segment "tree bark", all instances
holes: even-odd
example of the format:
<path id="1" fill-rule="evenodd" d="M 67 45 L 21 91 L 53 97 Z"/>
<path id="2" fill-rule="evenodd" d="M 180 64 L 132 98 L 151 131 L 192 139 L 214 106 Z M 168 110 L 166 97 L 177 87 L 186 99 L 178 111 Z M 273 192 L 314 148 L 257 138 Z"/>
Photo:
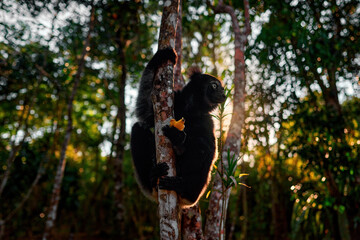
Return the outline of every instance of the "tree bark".
<path id="1" fill-rule="evenodd" d="M 231 120 L 227 137 L 223 148 L 222 159 L 227 159 L 228 153 L 236 158 L 240 155 L 241 139 L 241 132 L 245 118 L 245 110 L 244 106 L 245 98 L 245 85 L 246 81 L 245 77 L 245 60 L 244 53 L 247 42 L 247 38 L 250 33 L 249 6 L 248 0 L 244 0 L 244 9 L 245 23 L 243 31 L 241 31 L 234 9 L 230 6 L 224 5 L 223 1 L 219 1 L 218 6 L 212 7 L 215 13 L 228 13 L 231 17 L 235 38 L 235 55 L 234 59 L 235 63 L 234 90 L 233 108 Z M 231 188 L 224 192 L 223 191 L 223 184 L 220 176 L 217 174 L 214 181 L 213 190 L 210 199 L 207 219 L 205 229 L 205 239 L 225 239 L 225 226 L 226 214 Z M 224 167 L 227 168 L 227 163 L 224 161 Z"/>
<path id="2" fill-rule="evenodd" d="M 89 24 L 89 28 L 85 42 L 83 47 L 82 54 L 79 60 L 78 67 L 77 71 L 74 77 L 74 83 L 69 100 L 68 99 L 67 110 L 68 122 L 66 131 L 65 135 L 61 149 L 60 157 L 58 165 L 56 172 L 50 205 L 49 211 L 47 217 L 44 234 L 42 239 L 45 240 L 49 238 L 50 234 L 55 222 L 57 215 L 57 211 L 58 205 L 60 198 L 61 187 L 65 168 L 66 162 L 66 150 L 69 143 L 73 127 L 72 120 L 73 102 L 77 92 L 78 87 L 80 83 L 80 79 L 85 65 L 85 57 L 89 49 L 91 34 L 94 27 L 95 17 L 94 18 L 95 10 L 94 6 L 92 6 L 90 19 Z"/>
<path id="3" fill-rule="evenodd" d="M 10 176 L 12 165 L 15 159 L 17 154 L 20 150 L 28 135 L 28 120 L 30 115 L 30 111 L 34 102 L 35 99 L 33 98 L 28 106 L 26 103 L 26 99 L 23 106 L 23 110 L 20 117 L 18 124 L 18 126 L 15 131 L 15 135 L 14 139 L 11 143 L 11 150 L 8 157 L 6 161 L 7 163 L 5 172 L 1 181 L 0 188 L 0 198 Z M 20 141 L 17 146 L 15 142 L 17 136 L 19 132 L 22 127 L 24 128 L 24 135 L 21 141 Z M 37 89 L 39 84 L 37 84 L 36 89 Z"/>
<path id="4" fill-rule="evenodd" d="M 118 49 L 120 62 L 122 71 L 121 76 L 118 82 L 119 94 L 119 102 L 117 115 L 116 117 L 119 121 L 120 126 L 119 129 L 119 134 L 115 144 L 116 148 L 116 155 L 114 161 L 114 167 L 115 187 L 114 185 L 115 205 L 116 212 L 115 219 L 118 224 L 119 224 L 121 235 L 125 234 L 124 223 L 125 208 L 123 202 L 123 192 L 122 192 L 124 184 L 123 183 L 123 168 L 124 152 L 126 132 L 126 117 L 125 94 L 126 78 L 127 72 L 124 43 L 123 45 L 119 39 L 118 44 Z M 114 127 L 116 128 L 116 124 Z"/>
<path id="5" fill-rule="evenodd" d="M 271 178 L 271 193 L 272 199 L 271 197 L 272 211 L 272 223 L 274 227 L 274 238 L 280 240 L 288 240 L 288 222 L 286 216 L 286 207 L 284 204 L 283 198 L 281 195 L 279 185 L 277 178 L 277 177 L 274 172 Z"/>
<path id="6" fill-rule="evenodd" d="M 31 185 L 26 194 L 22 199 L 20 203 L 16 206 L 16 208 L 11 211 L 4 219 L 0 219 L 0 240 L 3 239 L 3 235 L 5 231 L 5 224 L 10 220 L 11 220 L 14 215 L 22 208 L 25 203 L 29 198 L 33 190 L 37 184 L 44 173 L 45 170 L 44 170 L 42 162 L 41 162 L 36 176 L 34 180 Z"/>
<path id="7" fill-rule="evenodd" d="M 15 139 L 14 141 L 11 145 L 11 150 L 8 157 L 6 161 L 7 162 L 6 167 L 6 169 L 2 180 L 0 186 L 0 198 L 10 176 L 12 165 L 15 159 L 17 154 L 20 150 L 28 134 L 27 129 L 26 132 L 23 138 L 18 145 L 15 145 Z M 30 113 L 30 110 L 29 111 Z"/>
<path id="8" fill-rule="evenodd" d="M 181 69 L 182 49 L 182 4 L 183 0 L 180 0 L 177 21 L 176 36 L 175 45 L 175 49 L 178 57 L 177 60 L 177 64 L 175 65 L 174 74 L 174 91 L 177 91 L 182 89 L 185 84 L 184 80 L 181 73 Z"/>
<path id="9" fill-rule="evenodd" d="M 183 239 L 192 240 L 199 240 L 204 239 L 202 228 L 201 217 L 200 208 L 198 204 L 196 204 L 196 205 L 190 208 L 184 209 L 182 211 L 182 237 Z"/>
<path id="10" fill-rule="evenodd" d="M 170 142 L 163 134 L 161 130 L 164 125 L 169 123 L 173 115 L 173 64 L 169 61 L 159 68 L 155 75 L 154 84 L 152 94 L 152 100 L 154 108 L 155 135 L 156 149 L 156 154 L 157 162 L 166 162 L 169 167 L 168 176 L 175 176 L 175 156 Z M 176 192 L 159 189 L 158 194 L 160 225 L 160 239 L 180 239 L 180 235 L 179 228 L 180 224 L 179 219 L 179 210 Z M 160 29 L 160 33 L 158 45 L 158 49 L 163 49 L 169 47 L 175 48 L 175 36 L 179 4 L 179 0 L 165 0 L 164 5 Z"/>

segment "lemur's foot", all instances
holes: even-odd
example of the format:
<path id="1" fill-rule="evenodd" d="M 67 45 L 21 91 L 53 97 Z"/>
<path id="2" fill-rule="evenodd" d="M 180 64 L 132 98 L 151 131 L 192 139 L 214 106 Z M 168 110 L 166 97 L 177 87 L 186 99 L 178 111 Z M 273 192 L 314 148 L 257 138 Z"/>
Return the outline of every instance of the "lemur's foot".
<path id="1" fill-rule="evenodd" d="M 152 186 L 156 186 L 157 182 L 157 179 L 161 177 L 166 176 L 168 174 L 169 166 L 168 167 L 167 163 L 163 162 L 163 163 L 156 164 L 151 170 L 151 172 L 150 177 Z"/>
<path id="2" fill-rule="evenodd" d="M 175 191 L 179 194 L 183 193 L 182 192 L 182 190 L 183 182 L 181 177 L 175 177 L 177 176 L 171 177 L 166 176 L 159 179 L 159 189 L 171 190 Z"/>

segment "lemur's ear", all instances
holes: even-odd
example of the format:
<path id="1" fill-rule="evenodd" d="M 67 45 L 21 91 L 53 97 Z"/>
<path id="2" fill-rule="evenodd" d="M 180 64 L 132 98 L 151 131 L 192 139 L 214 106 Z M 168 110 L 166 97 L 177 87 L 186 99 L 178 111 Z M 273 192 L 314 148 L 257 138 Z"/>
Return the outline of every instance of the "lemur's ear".
<path id="1" fill-rule="evenodd" d="M 202 74 L 201 68 L 198 66 L 194 65 L 190 67 L 187 72 L 188 72 L 189 79 L 190 78 L 191 78 L 196 75 L 201 74 Z"/>

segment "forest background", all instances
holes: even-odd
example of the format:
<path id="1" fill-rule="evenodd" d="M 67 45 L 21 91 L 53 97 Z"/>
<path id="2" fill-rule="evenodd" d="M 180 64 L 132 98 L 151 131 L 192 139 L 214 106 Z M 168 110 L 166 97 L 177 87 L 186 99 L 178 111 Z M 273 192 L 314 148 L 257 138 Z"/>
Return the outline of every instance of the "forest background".
<path id="1" fill-rule="evenodd" d="M 52 231 L 53 239 L 158 239 L 159 225 L 156 203 L 151 202 L 142 195 L 134 177 L 129 148 L 129 134 L 131 126 L 135 121 L 134 112 L 137 85 L 144 67 L 156 50 L 162 7 L 162 1 L 106 1 L 35 0 L 31 1 L 0 1 L 0 217 L 1 237 L 5 239 L 38 239 L 42 237 L 54 209 L 57 214 Z M 226 239 L 360 239 L 360 80 L 360 3 L 355 0 L 334 1 L 300 0 L 271 1 L 249 0 L 251 32 L 245 54 L 247 72 L 245 105 L 246 117 L 242 132 L 242 146 L 236 174 L 247 173 L 240 181 L 251 188 L 239 185 L 231 190 L 226 223 Z M 223 14 L 215 14 L 206 1 L 184 0 L 182 6 L 182 74 L 187 81 L 186 68 L 197 64 L 203 71 L 220 77 L 230 89 L 234 73 L 234 39 L 230 16 Z M 244 25 L 244 6 L 241 1 L 223 1 L 234 8 L 240 25 Z M 58 166 L 64 170 L 59 191 L 58 208 L 52 208 Z M 204 196 L 200 201 L 204 223 L 209 200 Z M 231 112 L 231 96 L 226 106 Z"/>

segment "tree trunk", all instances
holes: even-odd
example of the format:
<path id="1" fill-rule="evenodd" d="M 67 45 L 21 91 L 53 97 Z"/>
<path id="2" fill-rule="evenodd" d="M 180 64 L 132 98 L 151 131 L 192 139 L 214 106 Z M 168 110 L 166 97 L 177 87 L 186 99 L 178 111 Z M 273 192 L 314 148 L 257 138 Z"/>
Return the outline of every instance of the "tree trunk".
<path id="1" fill-rule="evenodd" d="M 182 211 L 182 237 L 183 239 L 192 240 L 199 240 L 204 239 L 203 233 L 202 231 L 201 216 L 200 209 L 198 204 L 196 204 L 196 205 L 190 208 L 184 209 Z"/>
<path id="2" fill-rule="evenodd" d="M 242 196 L 242 204 L 244 220 L 241 227 L 242 234 L 241 235 L 241 239 L 243 240 L 247 239 L 247 235 L 248 219 L 249 213 L 248 215 L 248 210 L 247 193 L 247 189 L 243 188 L 242 188 L 241 192 Z"/>
<path id="3" fill-rule="evenodd" d="M 175 45 L 175 49 L 178 57 L 177 60 L 177 64 L 175 65 L 174 74 L 174 91 L 177 91 L 182 89 L 185 84 L 184 80 L 181 73 L 181 69 L 182 49 L 182 0 L 180 0 L 177 21 L 176 36 Z"/>
<path id="4" fill-rule="evenodd" d="M 288 223 L 286 215 L 286 210 L 282 196 L 280 194 L 280 190 L 278 181 L 276 176 L 275 174 L 277 173 L 273 173 L 274 176 L 272 176 L 271 183 L 272 215 L 272 224 L 274 227 L 274 239 L 282 240 L 286 240 L 289 239 L 288 236 Z"/>
<path id="5" fill-rule="evenodd" d="M 232 116 L 227 137 L 224 146 L 223 146 L 222 159 L 227 159 L 228 153 L 236 158 L 240 155 L 241 139 L 241 132 L 245 116 L 245 110 L 244 106 L 245 98 L 245 60 L 244 53 L 247 42 L 247 37 L 250 33 L 249 10 L 249 5 L 248 0 L 244 0 L 245 26 L 242 32 L 241 30 L 234 9 L 231 7 L 223 4 L 223 1 L 219 1 L 219 5 L 212 7 L 215 13 L 226 13 L 230 15 L 232 20 L 232 25 L 235 37 L 235 58 L 234 95 Z M 224 192 L 221 177 L 217 174 L 214 181 L 213 190 L 210 198 L 208 215 L 205 228 L 205 239 L 225 239 L 225 226 L 226 214 L 231 188 Z M 224 161 L 224 167 L 227 168 L 227 163 Z"/>
<path id="6" fill-rule="evenodd" d="M 168 176 L 175 176 L 175 156 L 170 142 L 163 134 L 161 129 L 164 125 L 169 123 L 173 115 L 173 64 L 169 61 L 159 68 L 155 75 L 154 81 L 154 85 L 152 93 L 152 101 L 154 106 L 156 154 L 157 162 L 166 162 L 169 167 Z M 180 239 L 180 234 L 179 229 L 180 225 L 179 218 L 179 211 L 176 192 L 159 189 L 158 194 L 160 225 L 160 239 Z M 159 38 L 158 49 L 169 47 L 175 48 L 175 37 L 177 20 L 179 4 L 179 0 L 169 0 L 164 2 L 164 6 L 160 29 L 160 34 Z"/>
<path id="7" fill-rule="evenodd" d="M 0 198 L 10 176 L 12 165 L 15 159 L 17 154 L 20 150 L 23 143 L 24 143 L 25 139 L 28 135 L 27 131 L 26 129 L 26 133 L 23 138 L 21 142 L 17 145 L 15 145 L 15 139 L 14 141 L 11 145 L 11 150 L 8 157 L 6 161 L 7 162 L 6 167 L 6 169 L 0 185 Z"/>
<path id="8" fill-rule="evenodd" d="M 30 111 L 34 102 L 35 99 L 33 98 L 28 106 L 25 99 L 25 101 L 23 106 L 23 110 L 20 117 L 18 124 L 18 126 L 15 131 L 15 135 L 14 139 L 11 143 L 11 150 L 8 157 L 6 161 L 6 169 L 0 184 L 0 198 L 10 176 L 12 165 L 16 157 L 29 133 L 28 132 L 28 120 L 30 115 Z M 18 134 L 18 133 L 23 126 L 24 128 L 24 135 L 21 141 L 20 141 L 17 146 L 15 142 Z M 39 84 L 37 84 L 36 88 L 37 88 Z"/>
<path id="9" fill-rule="evenodd" d="M 45 240 L 49 238 L 50 234 L 55 222 L 57 215 L 57 211 L 58 205 L 60 198 L 61 187 L 66 163 L 66 150 L 69 143 L 73 127 L 72 120 L 73 102 L 77 92 L 78 87 L 80 83 L 80 79 L 85 65 L 85 57 L 89 49 L 91 35 L 94 25 L 95 18 L 94 16 L 95 10 L 94 6 L 92 6 L 90 19 L 89 24 L 89 28 L 85 42 L 83 47 L 82 54 L 79 60 L 78 67 L 77 71 L 74 77 L 74 83 L 69 100 L 67 106 L 67 113 L 68 121 L 65 135 L 61 149 L 60 157 L 58 165 L 56 172 L 50 205 L 49 210 L 47 217 L 44 234 L 42 239 Z"/>
<path id="10" fill-rule="evenodd" d="M 329 84 L 328 88 L 320 77 L 320 75 L 314 71 L 317 82 L 321 89 L 322 94 L 327 110 L 327 117 L 329 122 L 336 123 L 337 128 L 330 129 L 331 125 L 327 131 L 333 131 L 333 135 L 344 144 L 346 141 L 344 131 L 346 125 L 342 111 L 342 107 L 338 96 L 339 92 L 336 85 L 336 74 L 335 76 L 336 69 L 332 68 L 327 70 L 327 77 Z M 353 221 L 355 216 L 353 216 L 353 209 L 356 209 L 356 204 L 352 204 L 352 206 L 346 208 L 349 210 L 345 214 L 334 210 L 331 211 L 333 215 L 333 222 L 334 228 L 333 230 L 335 238 L 348 239 L 358 239 L 359 237 L 360 227 L 354 228 L 356 225 Z M 325 161 L 321 161 L 321 165 L 324 170 L 324 175 L 326 178 L 326 185 L 330 194 L 335 200 L 335 204 L 341 204 L 343 195 L 339 190 L 338 184 L 336 182 L 336 177 L 328 163 Z M 339 149 L 340 158 L 339 160 L 343 162 L 347 162 L 346 155 L 350 149 L 343 146 L 343 147 Z M 349 183 L 349 185 L 356 184 L 355 182 L 353 183 Z"/>
<path id="11" fill-rule="evenodd" d="M 115 219 L 120 228 L 121 236 L 125 233 L 124 225 L 125 213 L 125 208 L 123 202 L 123 192 L 122 192 L 124 184 L 123 183 L 123 168 L 124 152 L 126 132 L 126 116 L 125 95 L 125 91 L 127 72 L 124 43 L 123 45 L 119 39 L 118 46 L 119 58 L 122 70 L 121 77 L 118 82 L 119 94 L 119 101 L 118 110 L 116 118 L 117 118 L 120 125 L 118 138 L 115 143 L 116 147 L 116 155 L 114 161 L 114 170 L 115 184 L 114 188 L 115 202 L 115 206 L 116 212 Z M 116 124 L 114 127 L 116 128 Z"/>
<path id="12" fill-rule="evenodd" d="M 44 173 L 45 170 L 44 170 L 42 162 L 41 162 L 39 166 L 37 174 L 34 180 L 31 185 L 26 194 L 22 199 L 20 203 L 16 206 L 16 208 L 11 211 L 4 219 L 0 219 L 0 240 L 3 238 L 3 235 L 5 231 L 5 224 L 10 220 L 11 220 L 14 215 L 22 208 L 25 203 L 29 198 L 33 190 Z"/>

